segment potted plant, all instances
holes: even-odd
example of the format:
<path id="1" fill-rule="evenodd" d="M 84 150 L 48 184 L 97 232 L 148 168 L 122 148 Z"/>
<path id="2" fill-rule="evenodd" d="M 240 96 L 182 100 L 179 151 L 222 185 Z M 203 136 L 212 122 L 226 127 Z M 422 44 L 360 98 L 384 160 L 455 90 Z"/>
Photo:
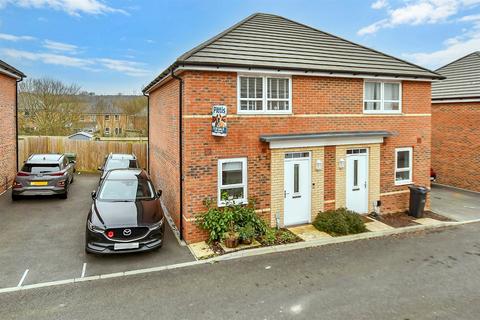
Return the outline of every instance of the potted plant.
<path id="1" fill-rule="evenodd" d="M 239 242 L 239 233 L 235 230 L 235 226 L 233 222 L 234 221 L 230 221 L 229 229 L 224 235 L 224 243 L 227 248 L 235 248 L 238 246 Z"/>
<path id="2" fill-rule="evenodd" d="M 252 244 L 253 240 L 255 236 L 255 229 L 253 225 L 252 224 L 248 224 L 240 228 L 239 229 L 239 236 L 241 240 L 242 243 L 248 245 Z"/>

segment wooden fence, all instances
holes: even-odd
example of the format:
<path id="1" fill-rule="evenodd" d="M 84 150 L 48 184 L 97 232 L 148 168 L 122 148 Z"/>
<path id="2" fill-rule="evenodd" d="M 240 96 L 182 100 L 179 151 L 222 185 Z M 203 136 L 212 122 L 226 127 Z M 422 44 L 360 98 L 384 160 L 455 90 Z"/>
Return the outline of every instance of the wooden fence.
<path id="1" fill-rule="evenodd" d="M 59 153 L 72 152 L 77 154 L 77 163 L 76 168 L 80 171 L 96 171 L 99 166 L 104 163 L 104 158 L 110 153 L 132 153 L 137 156 L 139 163 L 142 168 L 146 168 L 147 164 L 147 143 L 143 142 L 100 141 L 86 141 L 70 140 L 64 137 L 38 136 L 24 136 L 19 138 L 18 144 L 19 160 L 20 166 L 32 153 Z"/>

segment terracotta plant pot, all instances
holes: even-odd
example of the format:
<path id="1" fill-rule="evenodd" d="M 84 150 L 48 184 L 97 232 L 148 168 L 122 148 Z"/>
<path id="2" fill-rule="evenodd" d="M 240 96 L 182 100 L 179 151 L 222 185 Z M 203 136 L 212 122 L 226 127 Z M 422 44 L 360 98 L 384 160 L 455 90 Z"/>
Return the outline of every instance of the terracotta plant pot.
<path id="1" fill-rule="evenodd" d="M 235 248 L 237 247 L 239 243 L 239 239 L 235 237 L 228 237 L 224 239 L 224 243 L 227 248 Z"/>
<path id="2" fill-rule="evenodd" d="M 253 238 L 248 238 L 246 239 L 242 239 L 242 244 L 249 245 L 251 245 L 253 241 Z"/>

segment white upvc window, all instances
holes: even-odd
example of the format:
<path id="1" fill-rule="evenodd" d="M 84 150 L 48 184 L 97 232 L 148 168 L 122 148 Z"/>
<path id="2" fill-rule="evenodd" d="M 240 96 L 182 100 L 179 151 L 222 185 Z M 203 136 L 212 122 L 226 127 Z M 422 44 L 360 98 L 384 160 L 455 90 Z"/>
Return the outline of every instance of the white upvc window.
<path id="1" fill-rule="evenodd" d="M 402 107 L 401 97 L 402 95 L 402 82 L 378 81 L 364 80 L 364 113 L 401 113 Z"/>
<path id="2" fill-rule="evenodd" d="M 247 158 L 234 158 L 230 159 L 222 159 L 218 160 L 218 206 L 225 206 L 229 202 L 236 204 L 240 204 L 247 203 Z"/>
<path id="3" fill-rule="evenodd" d="M 238 99 L 238 107 L 237 112 L 240 114 L 280 114 L 291 113 L 292 108 L 291 103 L 291 91 L 292 86 L 291 81 L 291 77 L 279 76 L 257 75 L 239 75 L 237 83 Z"/>
<path id="4" fill-rule="evenodd" d="M 395 148 L 395 185 L 399 185 L 410 184 L 412 183 L 412 171 L 413 165 L 412 161 L 413 157 L 413 147 L 406 147 L 404 148 Z"/>

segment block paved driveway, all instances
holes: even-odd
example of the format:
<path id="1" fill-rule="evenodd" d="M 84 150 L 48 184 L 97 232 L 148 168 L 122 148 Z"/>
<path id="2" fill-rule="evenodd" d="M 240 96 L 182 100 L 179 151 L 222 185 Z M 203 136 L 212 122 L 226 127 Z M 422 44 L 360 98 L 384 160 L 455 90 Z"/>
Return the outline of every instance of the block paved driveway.
<path id="1" fill-rule="evenodd" d="M 12 203 L 10 191 L 0 196 L 0 288 L 17 286 L 24 273 L 28 269 L 23 285 L 80 277 L 85 262 L 85 276 L 88 276 L 146 268 L 195 260 L 187 247 L 180 246 L 167 225 L 164 245 L 160 250 L 141 254 L 126 254 L 111 256 L 98 256 L 84 254 L 84 238 L 86 217 L 91 204 L 91 191 L 96 188 L 99 175 L 75 175 L 75 181 L 71 186 L 68 200 L 63 200 L 55 197 L 39 198 L 28 198 Z"/>
<path id="2" fill-rule="evenodd" d="M 465 221 L 477 219 L 480 219 L 480 194 L 447 187 L 438 185 L 432 184 L 431 197 L 431 205 L 432 211 L 441 214 L 457 221 Z"/>

